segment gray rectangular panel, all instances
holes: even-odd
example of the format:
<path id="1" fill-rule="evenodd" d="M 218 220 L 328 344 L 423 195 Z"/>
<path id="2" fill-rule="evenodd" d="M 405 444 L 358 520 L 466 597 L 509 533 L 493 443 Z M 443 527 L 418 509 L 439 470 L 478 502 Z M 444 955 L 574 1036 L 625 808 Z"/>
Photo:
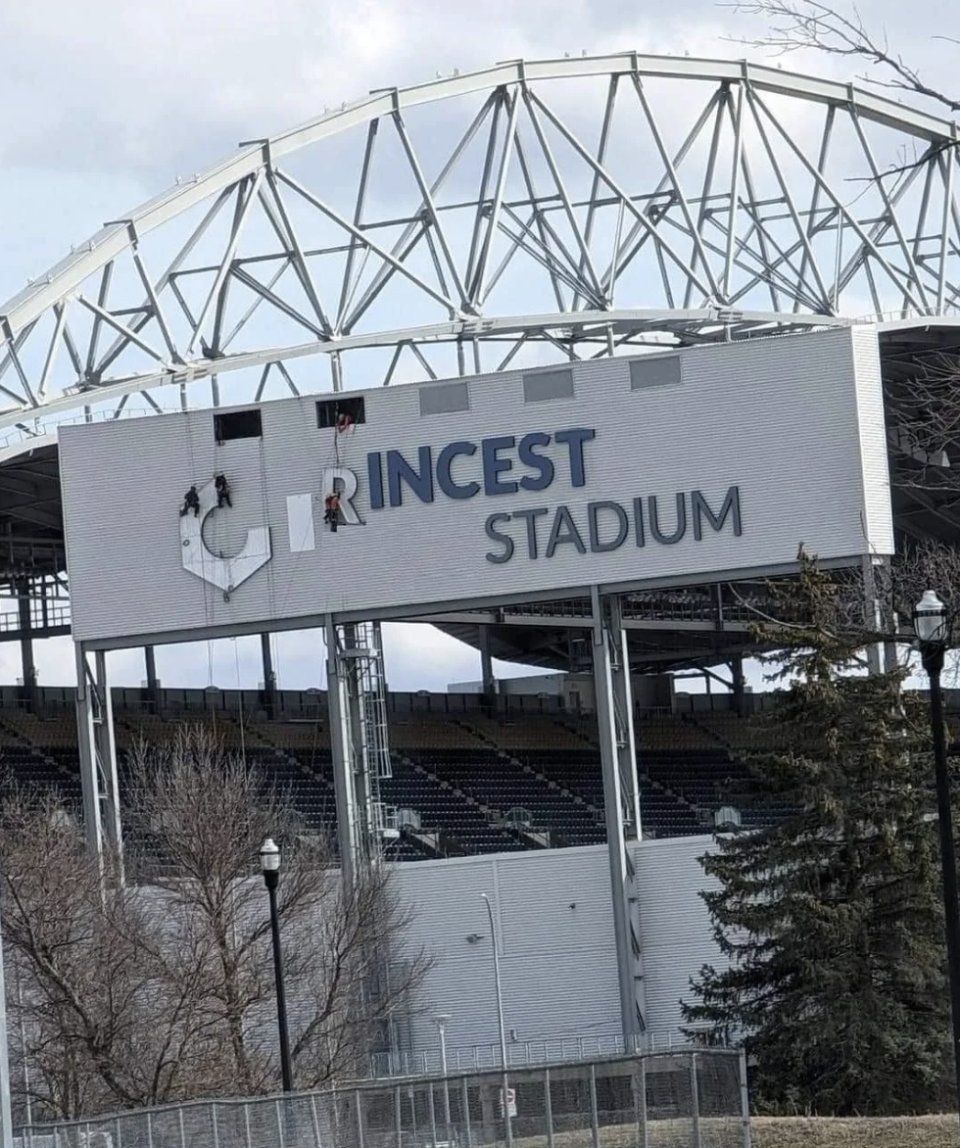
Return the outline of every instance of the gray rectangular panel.
<path id="1" fill-rule="evenodd" d="M 575 393 L 573 373 L 572 369 L 529 372 L 523 376 L 524 401 L 528 403 L 539 402 L 563 398 L 573 398 Z"/>
<path id="2" fill-rule="evenodd" d="M 630 382 L 632 391 L 656 387 L 678 385 L 682 380 L 680 354 L 666 356 L 656 355 L 633 360 L 630 364 Z"/>
<path id="3" fill-rule="evenodd" d="M 422 416 L 453 413 L 470 410 L 468 383 L 464 382 L 455 382 L 436 385 L 419 386 L 420 412 Z"/>

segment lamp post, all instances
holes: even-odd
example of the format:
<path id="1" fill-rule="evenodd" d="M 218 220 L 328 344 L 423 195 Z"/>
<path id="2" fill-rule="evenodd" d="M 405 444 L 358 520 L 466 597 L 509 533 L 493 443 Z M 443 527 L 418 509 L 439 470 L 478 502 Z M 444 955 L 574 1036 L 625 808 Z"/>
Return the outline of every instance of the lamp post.
<path id="1" fill-rule="evenodd" d="M 264 841 L 259 852 L 261 867 L 269 899 L 273 953 L 275 973 L 282 1086 L 284 1092 L 292 1092 L 292 1077 L 283 975 L 277 894 L 280 873 L 281 851 L 273 839 L 268 837 Z"/>
<path id="2" fill-rule="evenodd" d="M 446 1024 L 451 1018 L 449 1014 L 437 1014 L 434 1018 L 438 1028 L 441 1060 L 441 1068 L 443 1079 L 444 1113 L 446 1136 L 446 1140 L 449 1146 L 451 1139 L 451 1113 L 445 1031 Z"/>
<path id="3" fill-rule="evenodd" d="M 930 710 L 933 740 L 945 921 L 957 1094 L 957 1102 L 960 1107 L 960 911 L 949 777 L 948 772 L 941 680 L 948 637 L 946 609 L 934 591 L 926 590 L 914 611 L 914 625 L 924 670 L 928 674 L 930 686 Z"/>
<path id="4" fill-rule="evenodd" d="M 502 1067 L 502 1104 L 505 1123 L 505 1137 L 507 1148 L 512 1148 L 512 1120 L 509 1106 L 508 1065 L 506 1035 L 504 1021 L 502 989 L 499 960 L 498 937 L 490 900 L 487 894 L 481 893 L 481 898 L 485 903 L 490 925 L 496 998 Z"/>

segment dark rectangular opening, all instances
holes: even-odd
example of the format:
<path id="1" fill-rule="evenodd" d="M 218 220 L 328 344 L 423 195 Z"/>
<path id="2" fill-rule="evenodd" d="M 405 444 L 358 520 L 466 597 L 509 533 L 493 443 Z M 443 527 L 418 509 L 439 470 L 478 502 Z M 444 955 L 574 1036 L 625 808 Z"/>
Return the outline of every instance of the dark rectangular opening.
<path id="1" fill-rule="evenodd" d="M 337 426 L 341 418 L 348 419 L 351 424 L 365 423 L 365 406 L 364 397 L 344 397 L 318 401 L 316 405 L 317 411 L 317 426 L 322 429 L 329 429 Z"/>
<path id="2" fill-rule="evenodd" d="M 214 414 L 214 424 L 215 438 L 218 443 L 238 439 L 262 437 L 261 409 L 257 408 L 245 410 Z"/>

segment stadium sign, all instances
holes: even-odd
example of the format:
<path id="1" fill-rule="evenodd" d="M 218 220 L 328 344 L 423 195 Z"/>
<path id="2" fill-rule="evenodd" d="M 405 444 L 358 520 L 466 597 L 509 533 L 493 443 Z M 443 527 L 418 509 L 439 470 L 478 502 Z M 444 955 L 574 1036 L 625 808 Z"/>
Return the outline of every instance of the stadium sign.
<path id="1" fill-rule="evenodd" d="M 585 445 L 597 442 L 597 428 L 573 427 L 550 433 L 536 431 L 517 436 L 492 436 L 477 442 L 458 439 L 435 452 L 430 444 L 417 447 L 415 464 L 399 449 L 367 453 L 365 470 L 369 481 L 368 505 L 373 512 L 404 506 L 405 491 L 425 505 L 434 503 L 437 493 L 456 501 L 544 491 L 552 486 L 559 470 L 570 491 L 589 486 Z M 678 492 L 666 501 L 670 509 L 663 511 L 658 495 L 635 496 L 625 505 L 610 499 L 589 501 L 579 516 L 567 504 L 493 512 L 486 517 L 482 530 L 497 547 L 485 553 L 486 562 L 499 566 L 512 560 L 519 550 L 530 560 L 552 559 L 561 547 L 571 546 L 579 555 L 610 553 L 631 540 L 638 549 L 648 544 L 675 545 L 683 540 L 689 527 L 696 541 L 702 541 L 705 527 L 719 533 L 728 521 L 736 538 L 743 534 L 739 486 L 729 486 L 716 512 L 702 491 Z M 274 555 L 268 528 L 251 528 L 237 553 L 230 557 L 212 552 L 204 540 L 204 522 L 218 505 L 214 481 L 200 488 L 198 513 L 180 516 L 181 564 L 186 571 L 229 594 L 265 566 Z M 321 493 L 335 492 L 339 495 L 339 517 L 345 527 L 366 525 L 356 505 L 361 486 L 357 471 L 341 465 L 322 471 Z M 288 520 L 292 522 L 298 508 L 306 503 L 314 514 L 315 501 L 308 491 L 287 496 Z M 315 529 L 303 536 L 291 527 L 292 548 L 301 553 L 315 549 Z M 453 461 L 475 458 L 481 463 L 474 478 L 470 472 L 454 474 Z M 553 445 L 563 448 L 558 458 L 542 453 Z M 517 540 L 506 527 L 512 522 L 521 524 Z M 664 528 L 663 519 L 672 514 L 671 528 Z M 528 470 L 517 474 L 514 461 Z"/>
<path id="2" fill-rule="evenodd" d="M 74 636 L 86 642 L 119 647 L 130 639 L 163 642 L 255 629 L 315 626 L 326 616 L 382 617 L 584 594 L 595 584 L 605 591 L 753 577 L 793 568 L 800 543 L 826 561 L 852 564 L 892 551 L 892 518 L 876 332 L 855 326 L 804 335 L 692 348 L 644 358 L 593 360 L 552 367 L 330 395 L 306 395 L 234 409 L 203 410 L 60 428 L 60 462 Z M 346 430 L 331 415 L 345 402 L 357 413 Z M 218 507 L 216 475 L 227 477 L 232 501 Z M 199 505 L 178 518 L 191 486 Z M 333 531 L 328 497 L 338 495 Z"/>

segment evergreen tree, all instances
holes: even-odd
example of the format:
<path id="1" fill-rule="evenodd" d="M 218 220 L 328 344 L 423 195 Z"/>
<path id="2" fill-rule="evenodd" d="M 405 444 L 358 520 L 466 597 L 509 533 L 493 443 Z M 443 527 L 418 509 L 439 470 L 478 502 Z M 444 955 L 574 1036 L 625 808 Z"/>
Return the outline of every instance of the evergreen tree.
<path id="1" fill-rule="evenodd" d="M 692 985 L 694 1000 L 683 1005 L 687 1026 L 707 1041 L 743 1036 L 757 1066 L 753 1083 L 756 1100 L 770 1110 L 804 1110 L 827 1114 L 897 1114 L 935 1109 L 950 1096 L 949 1026 L 937 837 L 929 816 L 934 807 L 926 722 L 918 700 L 902 692 L 904 671 L 866 676 L 862 664 L 863 632 L 842 632 L 835 585 L 803 554 L 801 575 L 783 594 L 781 617 L 804 618 L 803 624 L 773 626 L 762 636 L 776 654 L 781 693 L 773 712 L 757 718 L 757 743 L 783 747 L 751 757 L 755 780 L 744 806 L 763 827 L 718 836 L 716 850 L 701 860 L 706 872 L 720 883 L 717 890 L 704 893 L 716 939 L 730 967 L 705 967 Z"/>

